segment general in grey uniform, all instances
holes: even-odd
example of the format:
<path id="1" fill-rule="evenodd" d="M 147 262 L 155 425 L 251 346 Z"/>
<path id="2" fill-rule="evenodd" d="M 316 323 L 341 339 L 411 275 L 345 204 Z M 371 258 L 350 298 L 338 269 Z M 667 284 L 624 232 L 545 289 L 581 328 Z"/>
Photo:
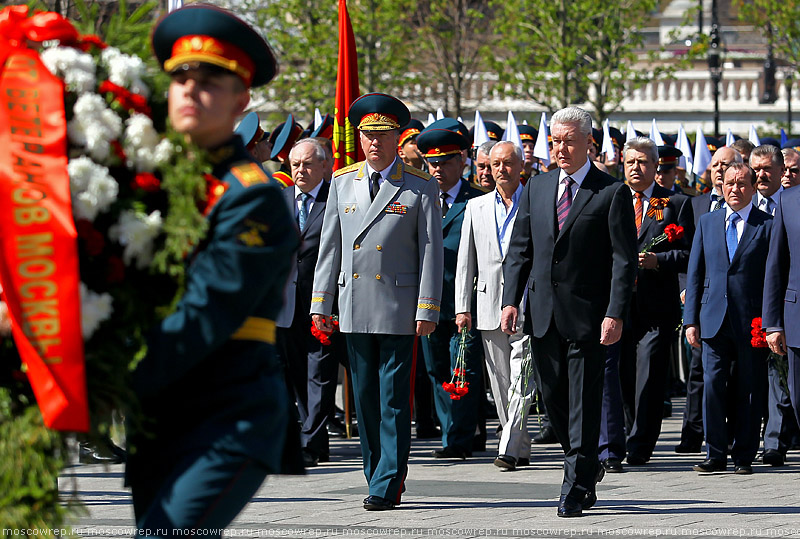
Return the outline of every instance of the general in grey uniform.
<path id="1" fill-rule="evenodd" d="M 443 269 L 442 227 L 438 184 L 426 173 L 405 165 L 396 155 L 400 127 L 408 122 L 410 115 L 405 105 L 396 98 L 383 94 L 366 94 L 354 102 L 348 114 L 351 123 L 358 126 L 366 161 L 338 170 L 332 181 L 324 221 L 312 295 L 311 313 L 315 323 L 321 330 L 329 329 L 334 299 L 338 290 L 339 325 L 346 338 L 351 365 L 364 468 L 370 495 L 363 501 L 366 510 L 390 509 L 399 503 L 407 468 L 411 435 L 410 382 L 412 371 L 412 353 L 415 336 L 431 334 L 439 317 Z"/>

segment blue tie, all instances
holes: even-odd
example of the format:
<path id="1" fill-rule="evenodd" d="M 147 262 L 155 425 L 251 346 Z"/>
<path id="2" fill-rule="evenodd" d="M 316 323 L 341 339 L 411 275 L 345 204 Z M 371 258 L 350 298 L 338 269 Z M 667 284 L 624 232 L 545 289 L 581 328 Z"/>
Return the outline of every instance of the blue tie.
<path id="1" fill-rule="evenodd" d="M 741 218 L 738 213 L 735 212 L 730 215 L 728 227 L 726 233 L 726 240 L 729 257 L 729 262 L 732 261 L 738 245 L 738 238 L 736 224 Z"/>
<path id="2" fill-rule="evenodd" d="M 307 199 L 311 196 L 307 193 L 302 192 L 300 197 L 301 199 L 300 208 L 298 216 L 298 222 L 299 228 L 301 232 L 304 230 L 308 215 Z"/>

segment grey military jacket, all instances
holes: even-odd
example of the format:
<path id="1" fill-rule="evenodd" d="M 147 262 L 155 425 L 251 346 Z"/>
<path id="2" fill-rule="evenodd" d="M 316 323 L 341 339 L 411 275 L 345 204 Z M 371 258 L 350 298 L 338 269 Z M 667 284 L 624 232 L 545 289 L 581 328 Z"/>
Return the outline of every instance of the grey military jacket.
<path id="1" fill-rule="evenodd" d="M 383 182 L 375 200 L 371 202 L 365 161 L 337 170 L 332 181 L 325 214 L 311 300 L 311 314 L 331 315 L 333 302 L 338 288 L 340 330 L 345 333 L 359 333 L 408 335 L 416 333 L 416 320 L 438 322 L 443 275 L 443 245 L 438 183 L 431 176 L 396 159 L 387 180 Z"/>

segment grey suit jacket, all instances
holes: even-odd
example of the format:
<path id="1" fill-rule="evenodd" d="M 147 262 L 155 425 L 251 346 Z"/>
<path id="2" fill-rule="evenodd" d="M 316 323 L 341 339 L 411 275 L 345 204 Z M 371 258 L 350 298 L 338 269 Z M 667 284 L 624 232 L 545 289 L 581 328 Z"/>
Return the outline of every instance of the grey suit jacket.
<path id="1" fill-rule="evenodd" d="M 477 276 L 476 320 L 473 322 L 478 330 L 497 330 L 500 326 L 500 321 L 503 286 L 502 264 L 504 256 L 501 252 L 498 238 L 494 207 L 496 195 L 494 190 L 468 202 L 464 215 L 459 246 L 455 281 L 455 301 L 456 313 L 472 312 L 473 284 Z"/>
<path id="2" fill-rule="evenodd" d="M 443 276 L 443 245 L 438 183 L 426 173 L 403 164 L 400 159 L 396 159 L 387 181 L 383 183 L 374 201 L 370 202 L 369 183 L 363 162 L 338 170 L 332 180 L 324 220 L 312 295 L 311 314 L 331 315 L 337 287 L 339 294 L 339 329 L 345 333 L 359 333 L 409 335 L 416 333 L 416 320 L 438 322 L 439 317 Z"/>

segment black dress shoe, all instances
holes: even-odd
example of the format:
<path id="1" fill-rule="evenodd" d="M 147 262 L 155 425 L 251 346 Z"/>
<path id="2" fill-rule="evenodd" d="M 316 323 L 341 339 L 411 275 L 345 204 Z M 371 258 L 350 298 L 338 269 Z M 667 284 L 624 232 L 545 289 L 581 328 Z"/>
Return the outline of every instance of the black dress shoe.
<path id="1" fill-rule="evenodd" d="M 466 451 L 461 450 L 451 447 L 447 447 L 440 450 L 436 450 L 432 451 L 432 456 L 436 458 L 465 460 L 469 456 Z"/>
<path id="2" fill-rule="evenodd" d="M 494 465 L 502 469 L 507 471 L 511 471 L 515 470 L 517 461 L 514 457 L 506 455 L 499 455 L 494 461 Z"/>
<path id="3" fill-rule="evenodd" d="M 623 473 L 623 468 L 621 459 L 611 457 L 602 460 L 601 463 L 604 470 L 608 473 Z"/>
<path id="4" fill-rule="evenodd" d="M 327 429 L 329 436 L 333 437 L 342 438 L 346 438 L 347 435 L 346 430 L 344 423 L 337 418 L 332 418 L 328 420 Z"/>
<path id="5" fill-rule="evenodd" d="M 532 438 L 532 442 L 536 444 L 552 444 L 557 442 L 557 440 L 553 430 L 551 427 L 544 427 L 538 434 Z"/>
<path id="6" fill-rule="evenodd" d="M 634 466 L 639 466 L 647 464 L 648 459 L 638 455 L 632 454 L 628 454 L 626 458 L 627 463 Z"/>
<path id="7" fill-rule="evenodd" d="M 737 464 L 734 468 L 734 473 L 738 475 L 749 475 L 753 473 L 752 465 L 748 464 Z"/>
<path id="8" fill-rule="evenodd" d="M 416 439 L 428 439 L 441 438 L 442 433 L 440 429 L 434 425 L 428 426 L 417 426 L 416 431 Z"/>
<path id="9" fill-rule="evenodd" d="M 471 448 L 471 452 L 486 452 L 486 438 L 485 433 L 482 435 L 476 435 L 473 439 Z"/>
<path id="10" fill-rule="evenodd" d="M 81 442 L 79 446 L 79 462 L 82 464 L 104 464 L 108 465 L 113 464 L 121 464 L 125 462 L 125 459 L 114 453 L 110 447 L 102 449 L 87 442 Z M 122 452 L 121 448 L 117 448 Z"/>
<path id="11" fill-rule="evenodd" d="M 774 449 L 768 449 L 763 453 L 762 460 L 763 464 L 774 466 L 783 466 L 785 463 L 785 458 L 783 454 L 779 451 Z"/>
<path id="12" fill-rule="evenodd" d="M 693 470 L 702 473 L 710 473 L 726 471 L 727 469 L 727 465 L 725 461 L 714 459 L 707 459 L 699 464 L 693 466 Z"/>
<path id="13" fill-rule="evenodd" d="M 306 450 L 302 450 L 302 455 L 304 467 L 308 468 L 317 466 L 319 461 L 318 457 L 310 452 Z"/>
<path id="14" fill-rule="evenodd" d="M 587 510 L 591 508 L 595 505 L 597 501 L 597 497 L 595 491 L 591 491 L 587 493 L 587 494 L 583 501 L 582 500 L 581 506 L 583 510 Z"/>
<path id="15" fill-rule="evenodd" d="M 363 504 L 365 510 L 372 511 L 377 511 L 390 510 L 395 508 L 397 504 L 386 499 L 378 496 L 371 495 L 364 499 Z"/>
<path id="16" fill-rule="evenodd" d="M 319 463 L 325 463 L 330 462 L 330 456 L 327 452 L 326 454 L 322 454 L 318 455 L 317 459 Z"/>
<path id="17" fill-rule="evenodd" d="M 562 495 L 559 504 L 557 512 L 557 516 L 567 518 L 582 516 L 582 503 L 575 501 L 567 496 Z"/>
<path id="18" fill-rule="evenodd" d="M 695 444 L 683 441 L 674 447 L 674 452 L 677 453 L 682 454 L 701 453 L 701 443 Z"/>
<path id="19" fill-rule="evenodd" d="M 530 459 L 528 458 L 519 458 L 516 463 L 517 467 L 526 466 L 530 466 Z"/>

